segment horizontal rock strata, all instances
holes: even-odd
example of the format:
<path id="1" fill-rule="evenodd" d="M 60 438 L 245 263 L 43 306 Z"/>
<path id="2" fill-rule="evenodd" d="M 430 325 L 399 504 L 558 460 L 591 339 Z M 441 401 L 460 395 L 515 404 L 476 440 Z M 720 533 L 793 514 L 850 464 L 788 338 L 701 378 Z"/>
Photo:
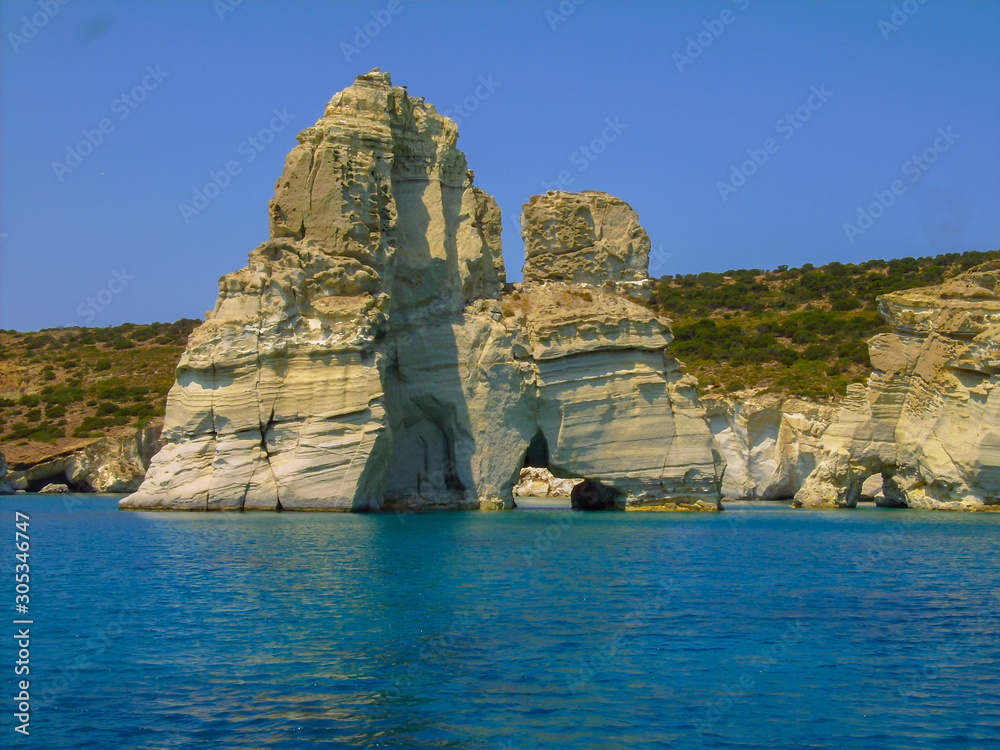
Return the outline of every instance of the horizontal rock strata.
<path id="1" fill-rule="evenodd" d="M 866 480 L 873 475 L 882 476 L 882 505 L 947 510 L 1000 510 L 1000 393 L 997 389 L 1000 358 L 1000 266 L 993 261 L 938 286 L 887 294 L 880 299 L 880 311 L 893 330 L 871 339 L 870 355 L 874 372 L 865 387 L 852 386 L 823 439 L 824 457 L 796 496 L 796 504 L 807 507 L 854 507 Z"/>
<path id="2" fill-rule="evenodd" d="M 411 510 L 513 507 L 512 489 L 524 465 L 545 466 L 557 476 L 591 479 L 612 494 L 617 508 L 717 509 L 721 465 L 692 379 L 664 352 L 670 339 L 668 322 L 631 300 L 648 295 L 648 238 L 628 204 L 602 193 L 536 195 L 526 207 L 522 226 L 529 254 L 523 287 L 507 286 L 500 244 L 500 211 L 491 197 L 473 185 L 453 122 L 375 70 L 332 99 L 316 125 L 301 132 L 270 203 L 270 239 L 251 253 L 248 267 L 222 278 L 211 318 L 191 335 L 168 400 L 162 448 L 138 491 L 121 502 L 122 508 L 221 510 Z"/>

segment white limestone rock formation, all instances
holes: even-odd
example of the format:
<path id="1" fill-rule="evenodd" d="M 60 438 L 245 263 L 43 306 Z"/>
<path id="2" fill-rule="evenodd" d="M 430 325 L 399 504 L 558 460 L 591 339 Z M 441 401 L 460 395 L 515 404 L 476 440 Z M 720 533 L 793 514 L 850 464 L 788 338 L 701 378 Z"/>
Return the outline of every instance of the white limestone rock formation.
<path id="1" fill-rule="evenodd" d="M 8 465 L 4 454 L 0 451 L 0 495 L 5 495 L 14 494 L 15 489 L 8 479 Z"/>
<path id="2" fill-rule="evenodd" d="M 880 300 L 880 311 L 893 330 L 872 338 L 869 347 L 874 372 L 865 387 L 852 386 L 825 435 L 823 459 L 796 496 L 796 504 L 806 507 L 854 507 L 868 477 L 881 474 L 883 497 L 879 504 L 942 510 L 977 510 L 1000 509 L 1000 393 L 997 389 L 1000 358 L 1000 264 L 991 261 L 941 285 L 884 295 Z"/>
<path id="3" fill-rule="evenodd" d="M 518 484 L 513 488 L 514 497 L 570 497 L 573 487 L 583 480 L 578 479 L 560 478 L 555 477 L 547 468 L 525 467 L 520 471 Z"/>
<path id="4" fill-rule="evenodd" d="M 737 399 L 710 399 L 704 401 L 713 435 L 726 462 L 726 470 L 721 489 L 723 499 L 750 499 L 775 500 L 792 499 L 823 457 L 822 438 L 836 411 L 834 407 L 794 398 L 783 398 L 773 393 Z"/>
<path id="5" fill-rule="evenodd" d="M 248 267 L 220 279 L 220 296 L 211 317 L 191 335 L 168 400 L 163 442 L 142 486 L 120 506 L 133 509 L 264 510 L 500 509 L 513 507 L 512 489 L 529 453 L 541 454 L 558 475 L 586 477 L 610 487 L 622 504 L 717 508 L 719 468 L 693 382 L 663 353 L 670 336 L 667 323 L 617 293 L 618 285 L 643 290 L 649 242 L 627 204 L 600 193 L 566 203 L 591 207 L 602 228 L 598 235 L 572 234 L 601 245 L 548 246 L 567 260 L 559 284 L 538 271 L 524 292 L 506 294 L 498 205 L 474 185 L 463 153 L 456 148 L 457 125 L 376 69 L 333 98 L 319 122 L 301 133 L 270 203 L 270 239 L 251 253 Z M 572 282 L 596 280 L 598 273 L 611 273 L 613 283 L 602 291 Z M 566 213 L 559 205 L 550 206 L 553 221 Z M 597 261 L 573 261 L 574 250 Z M 525 218 L 526 233 L 537 229 L 533 219 Z M 531 205 L 548 206 L 544 195 Z"/>
<path id="6" fill-rule="evenodd" d="M 8 481 L 12 489 L 26 490 L 38 489 L 48 484 L 65 484 L 75 492 L 92 493 L 123 493 L 136 491 L 143 481 L 148 467 L 159 446 L 160 425 L 151 423 L 136 430 L 134 434 L 126 438 L 106 437 L 88 444 L 81 449 L 8 472 Z"/>
<path id="7" fill-rule="evenodd" d="M 649 301 L 653 284 L 648 275 L 648 266 L 651 243 L 634 210 L 624 201 L 602 192 L 588 191 L 577 193 L 551 191 L 544 195 L 535 196 L 523 207 L 522 228 L 525 250 L 524 283 L 529 284 L 541 281 L 561 281 L 588 284 L 624 293 L 639 301 Z"/>

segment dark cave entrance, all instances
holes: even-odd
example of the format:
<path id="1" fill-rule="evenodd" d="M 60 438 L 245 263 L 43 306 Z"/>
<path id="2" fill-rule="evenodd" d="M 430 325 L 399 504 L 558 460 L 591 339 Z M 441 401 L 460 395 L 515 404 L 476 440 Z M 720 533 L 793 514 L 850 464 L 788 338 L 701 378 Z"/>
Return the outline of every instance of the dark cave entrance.
<path id="1" fill-rule="evenodd" d="M 548 443 L 541 429 L 538 429 L 531 441 L 525 453 L 522 468 L 543 468 L 551 471 L 549 464 L 549 450 Z"/>
<path id="2" fill-rule="evenodd" d="M 586 478 L 576 484 L 569 497 L 560 496 L 539 498 L 520 497 L 515 500 L 519 507 L 530 507 L 548 510 L 568 509 L 581 510 L 610 510 L 619 509 L 618 494 L 614 489 L 592 479 Z M 539 428 L 527 447 L 522 464 L 522 469 L 545 469 L 555 477 L 562 479 L 579 479 L 578 475 L 574 475 L 551 465 L 549 446 L 543 431 Z"/>

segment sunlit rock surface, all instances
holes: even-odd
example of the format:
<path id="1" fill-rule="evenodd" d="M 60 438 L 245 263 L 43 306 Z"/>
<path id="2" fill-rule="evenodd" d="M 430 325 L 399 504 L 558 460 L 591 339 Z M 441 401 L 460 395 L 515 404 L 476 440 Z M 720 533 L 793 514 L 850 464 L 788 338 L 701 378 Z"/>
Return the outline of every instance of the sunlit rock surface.
<path id="1" fill-rule="evenodd" d="M 138 491 L 121 502 L 123 508 L 215 510 L 409 510 L 513 507 L 512 490 L 524 465 L 544 466 L 560 477 L 588 478 L 609 488 L 620 508 L 717 509 L 721 464 L 692 380 L 666 352 L 669 322 L 627 298 L 648 295 L 648 238 L 628 204 L 602 193 L 553 193 L 531 199 L 522 222 L 527 244 L 534 243 L 521 290 L 507 286 L 500 246 L 501 213 L 492 198 L 474 186 L 452 121 L 375 69 L 333 98 L 316 125 L 301 132 L 270 202 L 270 239 L 251 253 L 247 268 L 221 278 L 219 297 L 211 317 L 192 334 L 169 396 L 162 448 Z"/>
<path id="2" fill-rule="evenodd" d="M 727 465 L 721 490 L 723 499 L 746 499 L 779 500 L 792 498 L 823 458 L 822 438 L 836 411 L 834 407 L 793 398 L 782 398 L 774 393 L 740 398 L 710 399 L 705 401 L 711 429 Z"/>
<path id="3" fill-rule="evenodd" d="M 854 507 L 866 480 L 873 475 L 882 475 L 882 504 L 944 510 L 1000 510 L 1000 393 L 996 389 L 1000 364 L 1000 264 L 991 261 L 941 285 L 885 295 L 880 300 L 880 311 L 893 330 L 870 340 L 870 355 L 874 371 L 866 387 L 853 385 L 823 439 L 824 457 L 795 498 L 798 504 L 808 507 Z"/>

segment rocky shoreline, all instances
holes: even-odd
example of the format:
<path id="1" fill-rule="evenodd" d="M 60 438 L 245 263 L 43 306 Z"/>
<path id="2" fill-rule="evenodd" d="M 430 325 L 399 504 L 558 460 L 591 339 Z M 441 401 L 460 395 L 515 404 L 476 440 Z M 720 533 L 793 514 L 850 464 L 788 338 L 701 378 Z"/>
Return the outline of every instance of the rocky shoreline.
<path id="1" fill-rule="evenodd" d="M 153 456 L 159 448 L 161 425 L 153 423 L 140 428 L 134 435 L 125 438 L 105 437 L 91 443 L 80 449 L 53 456 L 26 466 L 9 466 L 0 452 L 0 495 L 18 492 L 48 492 L 103 493 L 113 494 L 134 492 L 141 485 Z"/>

